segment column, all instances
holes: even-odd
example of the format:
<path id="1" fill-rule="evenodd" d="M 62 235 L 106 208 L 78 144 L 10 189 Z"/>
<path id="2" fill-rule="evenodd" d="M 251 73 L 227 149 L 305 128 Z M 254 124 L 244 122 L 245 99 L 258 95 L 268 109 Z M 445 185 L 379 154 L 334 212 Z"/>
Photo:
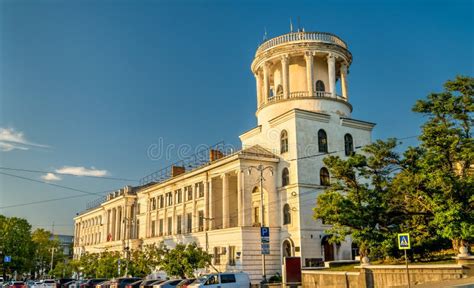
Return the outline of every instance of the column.
<path id="1" fill-rule="evenodd" d="M 256 74 L 254 74 L 256 81 L 256 85 L 257 97 L 258 107 L 264 103 L 262 97 L 262 93 L 261 85 L 262 85 L 259 73 L 257 70 Z"/>
<path id="2" fill-rule="evenodd" d="M 314 94 L 314 82 L 313 71 L 314 61 L 314 57 L 312 52 L 309 51 L 305 53 L 306 69 L 306 76 L 307 88 L 309 96 L 313 96 Z"/>
<path id="3" fill-rule="evenodd" d="M 228 228 L 230 223 L 229 214 L 229 188 L 229 178 L 225 172 L 222 176 L 222 215 L 223 217 L 222 222 L 223 228 Z"/>
<path id="4" fill-rule="evenodd" d="M 212 182 L 212 178 L 210 178 L 209 185 L 209 199 L 208 203 L 209 209 L 209 214 L 204 221 L 209 223 L 209 229 L 213 229 L 214 227 L 214 222 L 213 217 L 214 219 L 213 206 L 213 197 Z"/>
<path id="5" fill-rule="evenodd" d="M 237 217 L 237 226 L 243 226 L 244 221 L 243 217 L 245 209 L 244 208 L 242 204 L 243 204 L 243 198 L 242 200 L 243 194 L 243 187 L 241 179 L 243 174 L 241 169 L 240 169 L 236 171 L 237 177 L 237 202 L 238 200 L 237 206 L 238 210 Z"/>
<path id="6" fill-rule="evenodd" d="M 282 75 L 283 95 L 286 100 L 287 99 L 289 98 L 289 59 L 288 55 L 283 55 L 281 58 L 282 71 Z"/>
<path id="7" fill-rule="evenodd" d="M 270 93 L 269 95 L 270 84 L 269 79 L 270 81 L 269 68 L 266 62 L 263 65 L 263 78 L 264 84 L 263 82 L 264 90 L 263 94 L 264 100 L 263 98 L 263 103 L 267 103 Z"/>
<path id="8" fill-rule="evenodd" d="M 345 99 L 347 102 L 348 98 L 347 83 L 347 65 L 346 63 L 342 63 L 341 66 L 341 87 L 342 95 Z"/>
<path id="9" fill-rule="evenodd" d="M 328 66 L 328 70 L 329 84 L 329 88 L 331 95 L 331 97 L 336 97 L 335 82 L 336 84 L 335 65 L 335 59 L 334 55 L 330 54 L 327 56 Z"/>
<path id="10" fill-rule="evenodd" d="M 208 219 L 210 218 L 209 213 L 209 199 L 210 181 L 206 181 L 205 183 L 204 204 L 204 220 L 203 218 L 204 224 L 204 229 L 205 231 L 208 230 Z M 198 224 L 199 222 L 200 218 L 195 218 L 198 220 Z M 199 214 L 198 215 L 199 217 Z"/>

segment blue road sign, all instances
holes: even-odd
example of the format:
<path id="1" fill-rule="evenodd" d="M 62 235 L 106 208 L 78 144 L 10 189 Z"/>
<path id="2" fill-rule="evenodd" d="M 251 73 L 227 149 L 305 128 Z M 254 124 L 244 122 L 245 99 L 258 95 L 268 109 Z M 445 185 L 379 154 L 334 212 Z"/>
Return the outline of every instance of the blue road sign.
<path id="1" fill-rule="evenodd" d="M 261 246 L 261 254 L 269 255 L 270 253 L 270 247 L 269 243 L 262 243 Z"/>
<path id="2" fill-rule="evenodd" d="M 403 250 L 404 249 L 410 249 L 410 238 L 408 233 L 402 233 L 397 235 L 398 241 L 399 249 Z"/>
<path id="3" fill-rule="evenodd" d="M 270 232 L 269 227 L 261 227 L 261 237 L 268 237 L 270 236 Z"/>
<path id="4" fill-rule="evenodd" d="M 7 263 L 11 262 L 11 256 L 4 256 L 4 262 Z"/>

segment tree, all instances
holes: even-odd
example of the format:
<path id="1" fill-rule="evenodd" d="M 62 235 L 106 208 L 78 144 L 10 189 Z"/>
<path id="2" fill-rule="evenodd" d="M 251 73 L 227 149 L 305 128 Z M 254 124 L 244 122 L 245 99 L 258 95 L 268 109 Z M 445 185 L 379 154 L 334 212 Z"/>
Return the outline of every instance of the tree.
<path id="1" fill-rule="evenodd" d="M 413 108 L 414 112 L 422 114 L 428 118 L 422 127 L 422 133 L 419 139 L 421 143 L 419 147 L 409 149 L 405 154 L 405 169 L 397 177 L 397 182 L 404 184 L 398 186 L 404 188 L 406 194 L 417 202 L 423 211 L 431 214 L 433 219 L 428 223 L 435 228 L 440 236 L 451 239 L 452 247 L 456 250 L 474 240 L 474 179 L 473 175 L 474 143 L 471 131 L 471 127 L 474 122 L 473 118 L 474 106 L 473 102 L 474 92 L 474 78 L 470 77 L 458 76 L 454 81 L 446 81 L 443 92 L 430 94 L 426 99 L 417 101 Z"/>
<path id="2" fill-rule="evenodd" d="M 314 218 L 321 219 L 326 224 L 333 225 L 327 232 L 331 235 L 330 242 L 342 242 L 346 236 L 351 235 L 354 242 L 359 245 L 360 257 L 368 256 L 369 252 L 374 255 L 383 253 L 380 248 L 384 242 L 391 243 L 389 227 L 398 227 L 405 217 L 398 204 L 398 198 L 390 188 L 393 173 L 399 166 L 399 157 L 393 150 L 397 144 L 395 138 L 384 141 L 379 140 L 363 148 L 363 154 L 354 154 L 343 160 L 338 156 L 330 156 L 322 160 L 329 169 L 332 176 L 336 181 L 332 181 L 331 186 L 317 197 L 317 204 L 314 210 Z"/>
<path id="3" fill-rule="evenodd" d="M 131 261 L 129 264 L 129 274 L 139 277 L 143 277 L 149 274 L 158 266 L 159 266 L 167 250 L 162 242 L 157 245 L 154 244 L 150 245 L 146 245 L 143 250 L 133 250 L 131 253 Z"/>
<path id="4" fill-rule="evenodd" d="M 0 247 L 4 255 L 11 256 L 11 263 L 2 263 L 4 271 L 22 273 L 28 273 L 32 267 L 33 262 L 31 257 L 34 253 L 34 247 L 31 238 L 31 226 L 27 221 L 27 220 L 15 217 L 7 217 L 3 215 L 0 215 Z"/>
<path id="5" fill-rule="evenodd" d="M 44 276 L 44 272 L 50 270 L 50 266 L 52 254 L 52 249 L 56 250 L 55 251 L 53 267 L 55 263 L 62 263 L 64 259 L 62 251 L 60 248 L 59 241 L 52 238 L 52 233 L 43 229 L 36 229 L 31 235 L 32 240 L 34 245 L 35 252 L 34 257 L 34 271 Z"/>
<path id="6" fill-rule="evenodd" d="M 177 244 L 175 248 L 167 251 L 164 255 L 161 265 L 162 269 L 167 272 L 168 275 L 174 276 L 178 276 L 182 278 L 188 277 L 192 277 L 195 270 L 208 267 L 212 258 L 211 255 L 204 251 L 194 243 L 186 245 L 182 244 Z"/>

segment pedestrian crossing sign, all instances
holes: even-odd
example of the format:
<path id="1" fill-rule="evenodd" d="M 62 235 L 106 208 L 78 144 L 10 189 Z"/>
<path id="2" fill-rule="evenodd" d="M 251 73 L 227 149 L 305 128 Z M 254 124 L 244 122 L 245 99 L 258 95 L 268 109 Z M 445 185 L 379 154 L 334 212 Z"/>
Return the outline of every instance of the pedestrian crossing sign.
<path id="1" fill-rule="evenodd" d="M 401 233 L 403 234 L 398 234 L 398 243 L 399 249 L 411 249 L 410 246 L 410 237 L 408 233 Z"/>

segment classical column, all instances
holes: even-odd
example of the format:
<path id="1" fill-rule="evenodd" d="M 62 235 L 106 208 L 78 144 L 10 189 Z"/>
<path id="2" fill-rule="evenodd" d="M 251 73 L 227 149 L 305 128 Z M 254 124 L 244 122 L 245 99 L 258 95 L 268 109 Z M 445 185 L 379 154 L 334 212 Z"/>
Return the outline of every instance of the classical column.
<path id="1" fill-rule="evenodd" d="M 203 227 L 205 231 L 208 230 L 208 220 L 210 216 L 209 215 L 209 197 L 210 181 L 206 181 L 204 187 L 205 185 L 204 198 L 204 217 L 203 221 L 204 227 Z M 198 217 L 198 223 L 199 223 L 200 219 Z"/>
<path id="2" fill-rule="evenodd" d="M 327 57 L 328 65 L 328 70 L 329 84 L 329 88 L 331 95 L 331 97 L 336 97 L 336 89 L 335 91 L 336 85 L 335 65 L 335 56 L 331 54 L 330 53 Z"/>
<path id="3" fill-rule="evenodd" d="M 263 84 L 264 90 L 263 94 L 264 100 L 263 98 L 263 103 L 267 103 L 270 94 L 269 92 L 270 86 L 270 82 L 269 67 L 267 63 L 264 63 L 263 66 L 263 79 L 264 83 Z"/>
<path id="4" fill-rule="evenodd" d="M 281 58 L 282 71 L 282 75 L 283 95 L 286 100 L 287 99 L 289 98 L 289 59 L 288 55 L 283 55 Z"/>
<path id="5" fill-rule="evenodd" d="M 238 208 L 237 216 L 237 226 L 242 226 L 243 224 L 243 211 L 245 211 L 242 206 L 243 201 L 242 198 L 242 188 L 243 186 L 241 182 L 242 174 L 244 174 L 240 169 L 236 171 L 237 177 L 237 210 Z"/>
<path id="6" fill-rule="evenodd" d="M 314 61 L 314 57 L 312 52 L 309 51 L 305 53 L 306 69 L 306 77 L 307 89 L 309 96 L 313 96 L 314 94 L 314 83 L 313 71 Z"/>
<path id="7" fill-rule="evenodd" d="M 347 83 L 347 65 L 346 63 L 342 63 L 341 66 L 341 87 L 342 95 L 346 100 L 347 102 L 348 98 Z"/>
<path id="8" fill-rule="evenodd" d="M 209 223 L 209 229 L 214 229 L 214 224 L 213 201 L 213 197 L 212 182 L 212 178 L 210 178 L 209 183 L 209 196 L 208 205 L 209 209 L 208 213 L 209 215 L 204 221 Z"/>
<path id="9" fill-rule="evenodd" d="M 225 172 L 222 176 L 222 213 L 223 217 L 222 222 L 223 228 L 228 228 L 230 223 L 229 214 L 229 177 Z"/>
<path id="10" fill-rule="evenodd" d="M 259 71 L 257 71 L 256 74 L 254 74 L 256 81 L 256 87 L 257 95 L 258 107 L 263 104 L 262 93 L 262 80 L 261 82 Z"/>
<path id="11" fill-rule="evenodd" d="M 111 241 L 115 241 L 116 239 L 116 224 L 117 212 L 116 208 L 113 208 L 112 211 L 112 229 L 111 233 L 112 233 Z"/>

